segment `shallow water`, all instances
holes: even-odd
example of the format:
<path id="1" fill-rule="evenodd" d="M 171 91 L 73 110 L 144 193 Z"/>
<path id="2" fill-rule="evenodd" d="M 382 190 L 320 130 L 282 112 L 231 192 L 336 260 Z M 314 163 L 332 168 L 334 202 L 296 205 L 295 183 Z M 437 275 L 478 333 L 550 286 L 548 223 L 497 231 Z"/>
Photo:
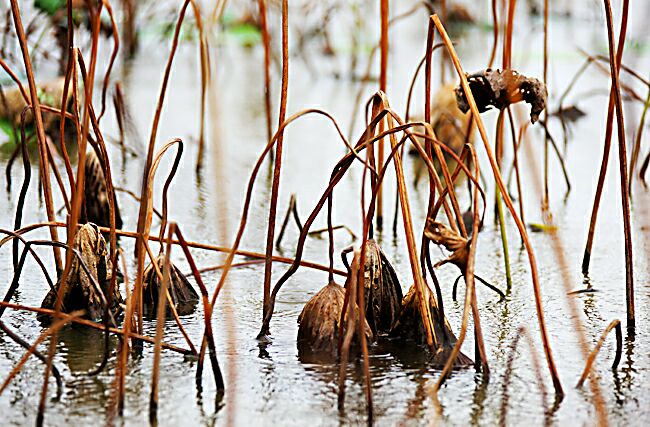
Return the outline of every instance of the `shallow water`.
<path id="1" fill-rule="evenodd" d="M 555 403 L 541 348 L 527 257 L 520 247 L 513 221 L 508 223 L 513 281 L 512 291 L 504 302 L 482 285 L 477 289 L 491 373 L 489 382 L 471 369 L 454 373 L 439 394 L 444 423 L 490 425 L 500 422 L 502 401 L 508 399 L 507 419 L 510 424 L 591 425 L 596 419 L 590 388 L 574 389 L 584 364 L 568 305 L 569 298 L 576 304 L 591 348 L 612 319 L 625 319 L 625 276 L 616 153 L 612 154 L 589 277 L 582 277 L 580 266 L 602 149 L 609 77 L 592 70 L 566 102 L 575 103 L 588 115 L 572 127 L 566 158 L 573 189 L 565 200 L 563 179 L 557 161 L 550 157 L 551 207 L 568 266 L 570 291 L 592 286 L 596 291 L 568 296 L 549 234 L 530 233 L 538 263 L 545 315 L 554 357 L 567 396 Z M 356 361 L 349 364 L 345 412 L 337 411 L 337 366 L 300 363 L 296 349 L 297 318 L 305 302 L 327 282 L 327 273 L 301 268 L 280 291 L 271 327 L 272 343 L 262 348 L 255 339 L 261 323 L 263 266 L 257 265 L 232 269 L 213 317 L 219 359 L 227 385 L 225 404 L 215 411 L 214 388 L 208 367 L 200 396 L 193 381 L 197 363 L 165 350 L 161 361 L 159 421 L 161 425 L 209 424 L 268 425 L 329 425 L 365 423 L 366 411 L 361 364 Z M 194 173 L 199 119 L 199 84 L 196 46 L 183 43 L 176 58 L 159 132 L 159 145 L 175 136 L 185 139 L 185 154 L 169 194 L 169 219 L 178 222 L 187 240 L 230 245 L 238 224 L 248 176 L 265 142 L 261 45 L 247 50 L 228 38 L 212 46 L 214 80 L 210 93 L 208 153 L 202 175 Z M 622 360 L 617 371 L 609 369 L 615 349 L 613 335 L 606 341 L 594 366 L 612 425 L 643 425 L 650 415 L 650 345 L 646 337 L 650 322 L 650 195 L 634 182 L 633 217 L 637 326 L 636 336 L 625 337 Z M 65 385 L 60 400 L 47 402 L 46 424 L 96 425 L 105 421 L 114 377 L 115 360 L 97 377 L 87 375 L 101 360 L 101 334 L 69 327 L 60 334 L 56 361 Z M 375 424 L 428 425 L 435 411 L 428 391 L 440 373 L 422 364 L 422 348 L 403 349 L 377 345 L 370 348 Z M 283 216 L 291 193 L 296 193 L 301 217 L 305 219 L 324 189 L 332 167 L 346 151 L 331 125 L 321 118 L 307 117 L 291 125 L 287 130 L 279 210 Z M 312 107 L 326 109 L 347 131 L 358 84 L 345 78 L 348 64 L 349 39 L 335 33 L 334 43 L 343 53 L 334 58 L 321 57 L 315 41 L 307 60 L 295 55 L 291 58 L 288 113 Z M 603 12 L 599 2 L 575 2 L 572 19 L 563 17 L 560 10 L 551 15 L 549 86 L 551 110 L 583 59 L 576 48 L 607 55 Z M 128 69 L 117 71 L 142 141 L 129 141 L 136 151 L 143 152 L 168 50 L 168 41 L 146 36 L 140 53 Z M 421 11 L 392 28 L 388 96 L 394 109 L 403 113 L 410 78 L 425 48 L 426 14 Z M 43 364 L 31 359 L 0 398 L 5 425 L 33 424 L 41 389 Z M 147 423 L 153 349 L 146 345 L 142 356 L 129 359 L 124 425 Z M 527 75 L 542 76 L 542 20 L 527 17 L 521 1 L 514 37 L 513 65 Z M 502 289 L 506 288 L 499 233 L 490 207 L 478 243 L 476 273 Z M 523 175 L 526 221 L 541 222 L 536 181 L 541 179 L 543 136 L 537 124 L 520 159 L 528 172 Z M 458 40 L 457 50 L 467 72 L 486 64 L 492 46 L 488 2 L 475 10 L 481 23 Z M 270 175 L 267 163 L 261 170 L 242 248 L 264 252 Z M 335 192 L 334 223 L 344 223 L 360 234 L 360 169 L 358 165 Z M 645 32 L 646 3 L 633 0 L 624 62 L 644 74 L 649 54 Z M 377 237 L 407 291 L 411 275 L 401 225 L 396 237 L 389 228 Z M 117 146 L 110 146 L 115 185 L 138 192 L 144 156 L 123 158 Z M 512 342 L 520 325 L 532 336 L 548 395 L 540 395 L 529 347 L 523 339 L 516 350 L 510 386 L 503 391 L 504 376 Z M 33 261 L 28 262 L 15 303 L 39 305 L 46 292 L 42 275 Z M 463 300 L 452 301 L 451 288 L 458 271 L 451 265 L 438 270 L 447 315 L 454 330 L 459 331 Z M 412 185 L 414 164 L 411 157 L 404 159 L 416 233 L 421 229 L 428 196 L 426 184 Z M 14 167 L 12 192 L 0 184 L 0 227 L 11 228 L 23 170 Z M 43 330 L 33 314 L 8 310 L 1 320 L 32 343 Z M 0 334 L 0 376 L 4 378 L 24 351 L 6 336 Z M 44 220 L 44 209 L 31 183 L 23 225 Z M 119 199 L 126 230 L 136 229 L 138 204 L 122 192 Z M 327 240 L 310 238 L 303 259 L 327 263 Z M 201 311 L 182 318 L 192 341 L 199 344 L 203 329 Z M 10 247 L 0 250 L 0 278 L 8 284 L 12 276 Z M 628 139 L 635 133 L 641 108 L 628 102 L 626 112 Z M 297 228 L 289 226 L 279 254 L 292 257 L 297 239 Z M 222 254 L 193 250 L 198 266 L 221 264 Z M 181 346 L 187 345 L 172 320 L 167 322 L 165 341 Z M 391 174 L 386 185 L 386 217 L 392 222 L 395 190 Z M 132 240 L 121 239 L 131 275 L 134 271 Z M 336 231 L 336 252 L 354 242 L 345 232 Z M 422 114 L 422 83 L 418 84 L 412 108 L 415 114 Z M 207 288 L 212 292 L 221 274 L 217 272 L 203 274 Z M 159 195 L 170 160 L 162 163 L 155 189 Z M 104 124 L 106 136 L 118 134 L 110 111 Z M 496 112 L 483 114 L 492 137 Z M 177 249 L 172 254 L 182 271 L 190 271 Z M 474 339 L 469 332 L 463 350 L 473 356 Z M 274 67 L 273 101 L 279 97 L 279 76 Z M 410 3 L 402 1 L 393 6 L 395 15 L 410 8 Z M 155 321 L 145 322 L 145 334 L 155 335 Z M 482 146 L 479 151 L 485 176 L 490 175 Z M 361 32 L 370 41 L 377 29 L 370 25 Z M 278 278 L 288 266 L 276 263 L 273 278 Z M 375 82 L 365 87 L 363 102 L 375 91 Z M 560 127 L 556 120 L 551 128 L 561 144 Z M 354 139 L 359 135 L 363 114 L 358 114 Z M 536 164 L 537 176 L 528 165 L 531 154 Z M 622 79 L 645 94 L 626 74 Z M 460 191 L 462 207 L 467 206 L 466 191 Z M 431 255 L 440 260 L 445 255 L 434 249 Z M 322 214 L 313 227 L 326 225 Z M 49 262 L 49 251 L 38 249 Z M 46 237 L 44 230 L 29 235 Z"/>

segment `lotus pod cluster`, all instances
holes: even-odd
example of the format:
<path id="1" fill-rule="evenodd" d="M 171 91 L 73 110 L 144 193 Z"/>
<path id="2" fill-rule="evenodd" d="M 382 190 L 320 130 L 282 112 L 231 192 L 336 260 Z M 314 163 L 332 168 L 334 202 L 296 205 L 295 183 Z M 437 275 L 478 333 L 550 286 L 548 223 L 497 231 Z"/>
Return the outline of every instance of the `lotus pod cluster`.
<path id="1" fill-rule="evenodd" d="M 62 311 L 68 313 L 77 310 L 85 310 L 85 317 L 92 320 L 97 320 L 103 317 L 108 300 L 107 296 L 110 286 L 112 265 L 108 255 L 106 242 L 96 224 L 87 223 L 78 230 L 74 242 L 74 248 L 80 254 L 81 262 L 77 255 L 73 257 L 66 280 L 66 285 L 63 290 L 62 301 Z M 55 309 L 57 294 L 61 286 L 61 281 L 54 288 L 49 291 L 41 304 L 42 308 Z M 111 300 L 111 311 L 115 316 L 120 310 L 120 305 L 124 300 L 115 285 Z M 92 278 L 88 275 L 82 265 L 81 260 L 87 268 Z M 46 320 L 47 316 L 41 316 L 40 320 Z"/>
<path id="2" fill-rule="evenodd" d="M 375 240 L 371 239 L 367 241 L 364 268 L 364 293 L 366 338 L 370 343 L 386 333 L 393 338 L 414 341 L 419 344 L 426 343 L 415 287 L 412 286 L 406 296 L 402 297 L 402 291 L 396 272 Z M 358 325 L 359 311 L 355 302 L 356 286 L 360 254 L 358 250 L 349 269 L 345 288 L 332 282 L 323 288 L 307 302 L 299 317 L 298 345 L 299 357 L 305 361 L 322 361 L 337 355 L 339 341 L 349 325 Z M 429 303 L 432 316 L 436 350 L 431 359 L 434 366 L 442 366 L 447 359 L 456 339 L 446 318 L 441 315 L 435 298 L 427 288 L 425 297 Z M 354 304 L 354 321 L 344 320 L 344 324 L 340 325 L 346 292 L 350 295 L 349 304 Z M 460 352 L 455 362 L 456 367 L 467 366 L 473 363 L 471 359 Z M 354 342 L 358 343 L 357 327 L 354 327 Z"/>
<path id="3" fill-rule="evenodd" d="M 171 298 L 174 307 L 179 315 L 183 315 L 190 314 L 194 309 L 199 299 L 199 296 L 183 273 L 170 261 L 170 282 L 167 288 Z M 143 276 L 143 301 L 145 305 L 145 309 L 151 314 L 155 314 L 159 297 L 159 293 L 162 283 L 153 264 L 149 264 L 145 270 Z M 160 272 L 164 274 L 165 257 L 161 254 L 156 259 L 156 263 Z"/>

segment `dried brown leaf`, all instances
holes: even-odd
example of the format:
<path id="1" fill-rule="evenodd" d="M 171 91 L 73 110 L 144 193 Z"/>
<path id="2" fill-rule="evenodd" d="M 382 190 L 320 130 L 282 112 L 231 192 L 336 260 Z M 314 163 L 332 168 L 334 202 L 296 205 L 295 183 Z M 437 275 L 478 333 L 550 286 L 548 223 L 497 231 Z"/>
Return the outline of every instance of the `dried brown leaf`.
<path id="1" fill-rule="evenodd" d="M 503 109 L 514 103 L 525 101 L 531 105 L 531 122 L 535 123 L 546 106 L 547 92 L 545 84 L 541 81 L 532 77 L 527 77 L 512 69 L 500 70 L 495 70 L 488 68 L 472 74 L 466 74 L 470 89 L 475 99 L 479 112 L 484 112 L 492 108 Z M 470 107 L 460 84 L 455 90 L 458 107 L 464 112 L 469 111 Z"/>

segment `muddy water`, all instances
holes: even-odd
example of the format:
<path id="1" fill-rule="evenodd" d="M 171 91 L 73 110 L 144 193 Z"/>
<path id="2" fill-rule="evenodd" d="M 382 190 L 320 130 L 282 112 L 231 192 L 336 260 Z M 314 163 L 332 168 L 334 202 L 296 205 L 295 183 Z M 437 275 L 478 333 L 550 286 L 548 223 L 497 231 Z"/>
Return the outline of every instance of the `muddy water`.
<path id="1" fill-rule="evenodd" d="M 625 319 L 624 266 L 617 165 L 610 166 L 589 278 L 581 276 L 580 263 L 602 151 L 608 77 L 594 70 L 585 77 L 567 102 L 576 103 L 588 116 L 573 126 L 565 154 L 573 188 L 567 198 L 561 172 L 554 158 L 550 162 L 550 204 L 568 268 L 562 272 L 548 234 L 530 233 L 538 263 L 545 314 L 555 360 L 567 397 L 555 403 L 541 350 L 528 262 L 512 222 L 507 223 L 514 285 L 505 302 L 484 286 L 477 289 L 491 372 L 490 381 L 471 370 L 454 373 L 439 393 L 444 423 L 492 425 L 500 421 L 505 398 L 509 424 L 591 425 L 596 417 L 589 387 L 575 390 L 584 362 L 567 302 L 574 301 L 591 348 L 611 319 Z M 193 383 L 196 363 L 170 351 L 162 353 L 159 418 L 161 425 L 209 424 L 268 425 L 328 425 L 364 423 L 366 410 L 359 362 L 349 363 L 346 411 L 336 410 L 337 366 L 300 363 L 296 350 L 297 317 L 305 302 L 327 282 L 326 273 L 300 269 L 279 293 L 271 328 L 272 344 L 263 347 L 254 339 L 260 327 L 263 268 L 259 265 L 233 269 L 220 297 L 214 320 L 219 358 L 228 388 L 223 407 L 214 408 L 214 387 L 208 371 L 200 394 Z M 179 223 L 188 240 L 230 245 L 238 223 L 247 179 L 265 141 L 260 45 L 248 50 L 227 39 L 213 50 L 214 81 L 210 93 L 208 153 L 202 175 L 194 173 L 199 109 L 198 67 L 195 47 L 186 42 L 178 51 L 159 133 L 159 143 L 177 136 L 186 141 L 182 165 L 170 190 L 170 219 Z M 650 415 L 650 345 L 646 335 L 650 325 L 650 195 L 635 181 L 633 199 L 637 334 L 625 337 L 622 360 L 617 372 L 610 369 L 615 347 L 611 337 L 604 345 L 594 367 L 612 424 L 641 425 Z M 101 360 L 100 334 L 71 327 L 61 333 L 55 362 L 65 380 L 61 399 L 48 401 L 47 424 L 97 425 L 105 420 L 114 378 L 114 357 L 106 370 L 94 378 L 87 375 Z M 401 348 L 387 344 L 370 348 L 375 420 L 377 425 L 422 425 L 432 420 L 434 409 L 427 391 L 440 373 L 425 366 L 421 348 Z M 283 214 L 291 193 L 296 193 L 301 217 L 306 218 L 325 186 L 332 167 L 345 151 L 332 126 L 319 117 L 307 117 L 288 127 L 279 206 Z M 349 40 L 338 34 L 333 43 L 343 52 L 336 58 L 321 57 L 315 41 L 308 58 L 292 57 L 288 112 L 311 107 L 323 108 L 335 116 L 343 128 L 348 130 L 357 84 L 333 74 L 347 75 Z M 552 107 L 584 59 L 575 48 L 606 55 L 604 16 L 597 1 L 574 4 L 571 18 L 563 17 L 563 9 L 551 15 L 550 103 Z M 135 151 L 143 153 L 169 42 L 146 36 L 136 61 L 114 75 L 121 80 L 141 139 L 128 141 Z M 388 94 L 393 107 L 402 113 L 410 78 L 424 49 L 427 15 L 422 11 L 391 29 L 392 42 Z M 18 425 L 34 423 L 42 380 L 42 364 L 31 360 L 0 398 L 3 424 Z M 154 350 L 146 346 L 142 356 L 129 359 L 124 425 L 146 424 Z M 525 74 L 542 76 L 542 20 L 527 17 L 520 1 L 514 39 L 513 65 Z M 541 222 L 539 182 L 543 153 L 542 133 L 536 124 L 520 160 L 527 170 L 523 176 L 526 222 Z M 499 233 L 490 208 L 478 244 L 476 273 L 505 290 L 505 281 Z M 475 9 L 481 23 L 458 38 L 458 53 L 468 72 L 485 66 L 491 48 L 488 4 Z M 270 175 L 267 163 L 258 178 L 243 248 L 264 251 Z M 645 29 L 646 4 L 640 0 L 632 2 L 625 60 L 643 75 L 648 66 L 648 47 Z M 335 223 L 344 223 L 360 234 L 360 170 L 354 170 L 335 192 Z M 143 157 L 122 156 L 117 147 L 110 147 L 115 184 L 138 193 Z M 396 269 L 405 291 L 410 284 L 410 271 L 402 229 L 395 235 L 387 229 L 377 238 Z M 38 306 L 47 290 L 35 262 L 28 263 L 15 302 Z M 502 387 L 511 347 L 521 325 L 529 332 L 541 363 L 546 395 L 540 393 L 529 346 L 523 339 L 516 351 L 509 388 Z M 452 265 L 438 269 L 449 321 L 458 332 L 463 303 L 451 300 L 451 287 L 458 273 Z M 426 185 L 413 185 L 414 162 L 407 157 L 405 165 L 416 230 L 421 230 L 427 198 Z M 1 320 L 31 342 L 44 330 L 31 313 L 7 311 Z M 22 171 L 14 168 L 12 192 L 0 185 L 0 226 L 11 229 Z M 0 335 L 0 371 L 3 379 L 24 352 L 7 337 Z M 24 224 L 44 220 L 44 209 L 33 184 L 28 194 Z M 118 195 L 126 229 L 136 229 L 138 204 L 122 192 Z M 327 240 L 308 239 L 304 259 L 326 263 Z M 204 327 L 199 311 L 182 319 L 192 340 L 198 344 Z M 12 276 L 10 248 L 0 251 L 0 278 L 7 284 Z M 626 129 L 630 139 L 641 115 L 639 105 L 628 103 Z M 289 227 L 279 254 L 292 257 L 297 239 L 297 229 Z M 199 266 L 218 265 L 223 259 L 220 254 L 194 250 Z M 392 221 L 394 201 L 394 178 L 387 178 L 385 215 Z M 166 323 L 165 340 L 183 347 L 185 342 L 173 322 Z M 337 251 L 355 242 L 343 231 L 335 233 Z M 422 84 L 417 86 L 413 112 L 422 115 Z M 121 239 L 131 274 L 133 241 Z M 110 112 L 104 124 L 106 136 L 118 134 Z M 214 289 L 221 273 L 205 273 L 207 288 Z M 496 112 L 483 115 L 492 136 Z M 469 333 L 463 349 L 473 355 L 473 337 Z M 485 176 L 490 176 L 483 148 L 479 148 Z M 172 255 L 183 271 L 189 271 L 176 250 Z M 154 336 L 155 322 L 147 321 L 144 332 Z M 370 41 L 376 29 L 369 26 L 361 33 Z M 396 2 L 396 14 L 409 8 L 408 2 Z M 592 292 L 567 295 L 567 290 L 593 288 Z M 286 265 L 274 265 L 275 279 L 285 271 Z M 279 79 L 274 76 L 273 100 L 278 98 Z M 556 121 L 551 127 L 561 145 L 560 128 Z M 364 101 L 375 89 L 372 83 L 365 88 Z M 163 184 L 162 176 L 155 182 L 158 195 Z M 468 206 L 466 194 L 461 190 L 461 205 Z M 33 232 L 30 237 L 47 237 L 46 233 Z M 313 227 L 325 225 L 321 215 Z M 168 170 L 170 162 L 163 162 L 160 171 Z M 445 256 L 434 249 L 436 259 Z"/>

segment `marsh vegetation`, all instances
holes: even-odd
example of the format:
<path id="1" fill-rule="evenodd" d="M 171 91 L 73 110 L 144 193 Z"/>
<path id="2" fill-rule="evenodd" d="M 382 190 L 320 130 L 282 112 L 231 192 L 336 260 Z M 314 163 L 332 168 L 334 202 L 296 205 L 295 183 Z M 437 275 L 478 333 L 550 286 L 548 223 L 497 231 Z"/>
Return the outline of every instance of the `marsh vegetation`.
<path id="1" fill-rule="evenodd" d="M 0 409 L 9 425 L 265 424 L 490 425 L 642 424 L 650 415 L 650 345 L 646 332 L 650 326 L 650 196 L 646 182 L 650 159 L 646 115 L 650 103 L 649 54 L 646 21 L 650 6 L 641 0 L 554 2 L 535 0 L 264 1 L 4 0 L 0 8 L 0 235 Z"/>

